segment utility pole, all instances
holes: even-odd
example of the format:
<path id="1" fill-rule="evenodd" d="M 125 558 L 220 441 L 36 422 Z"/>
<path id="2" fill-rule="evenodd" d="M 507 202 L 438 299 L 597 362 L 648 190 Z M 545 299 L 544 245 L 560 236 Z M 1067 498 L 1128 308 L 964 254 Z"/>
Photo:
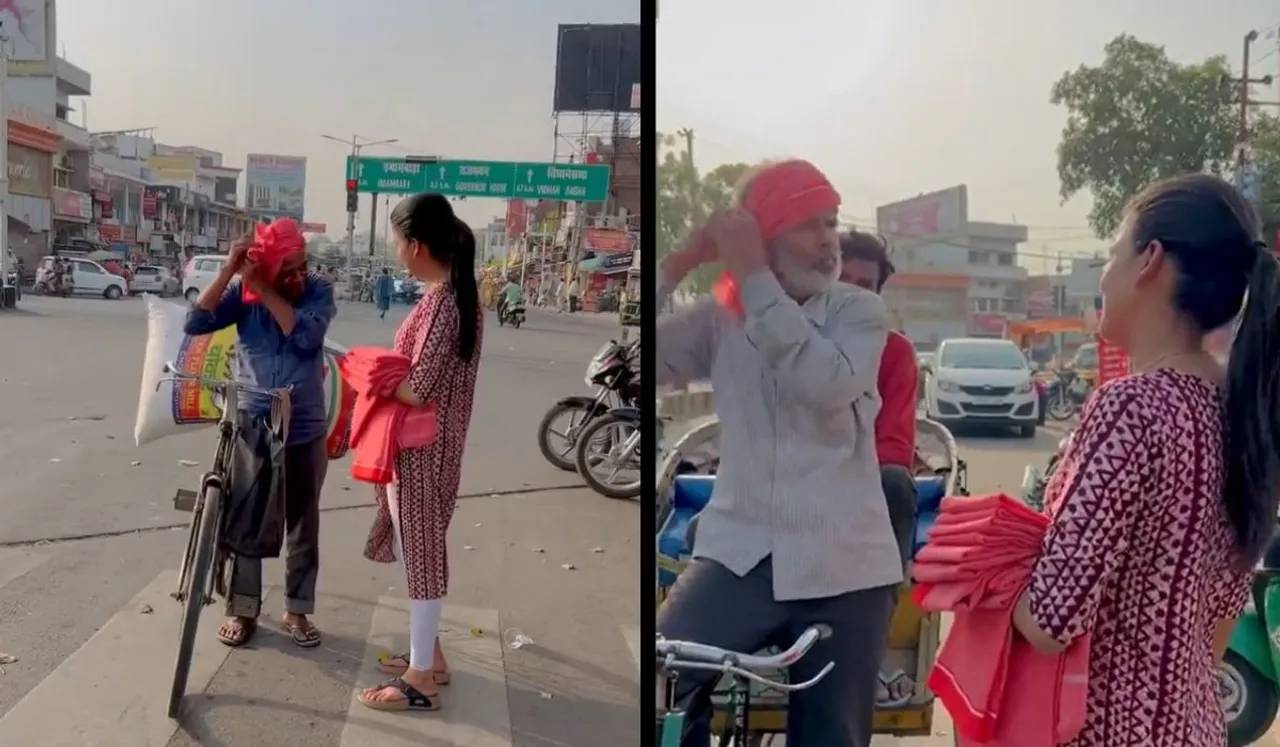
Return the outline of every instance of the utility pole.
<path id="1" fill-rule="evenodd" d="M 1251 30 L 1243 37 L 1241 75 L 1238 79 L 1223 75 L 1223 85 L 1236 86 L 1239 109 L 1237 127 L 1236 171 L 1234 181 L 1237 188 L 1243 189 L 1246 170 L 1248 166 L 1250 133 L 1248 119 L 1249 111 L 1253 103 L 1251 99 L 1251 84 L 1271 85 L 1273 78 L 1269 75 L 1259 78 L 1250 78 L 1250 56 L 1251 46 L 1259 37 L 1257 30 Z"/>
<path id="2" fill-rule="evenodd" d="M 677 135 L 685 139 L 686 146 L 685 157 L 687 186 L 691 207 L 691 222 L 693 226 L 699 225 L 704 217 L 702 213 L 702 205 L 700 197 L 700 182 L 694 159 L 694 131 L 689 128 L 684 128 L 677 131 Z"/>
<path id="3" fill-rule="evenodd" d="M 378 208 L 377 203 L 379 194 L 376 191 L 371 194 L 371 214 L 370 218 L 369 253 L 370 258 L 374 257 L 377 232 L 377 216 Z"/>
<path id="4" fill-rule="evenodd" d="M 353 173 L 346 174 L 347 180 L 359 180 L 359 157 L 362 149 L 379 145 L 386 145 L 398 142 L 396 138 L 373 141 L 354 134 L 348 140 L 325 134 L 321 134 L 323 138 L 350 146 L 353 165 Z M 354 241 L 356 211 L 351 200 L 348 204 L 346 248 L 346 263 L 349 272 L 354 260 L 355 239 Z"/>
<path id="5" fill-rule="evenodd" d="M 8 170 L 8 146 L 7 89 L 9 48 L 8 47 L 9 35 L 0 22 L 0 143 L 5 146 L 0 148 L 0 308 L 12 308 L 16 306 L 18 287 L 7 287 L 10 269 L 9 262 L 9 235 L 7 224 L 10 201 Z"/>

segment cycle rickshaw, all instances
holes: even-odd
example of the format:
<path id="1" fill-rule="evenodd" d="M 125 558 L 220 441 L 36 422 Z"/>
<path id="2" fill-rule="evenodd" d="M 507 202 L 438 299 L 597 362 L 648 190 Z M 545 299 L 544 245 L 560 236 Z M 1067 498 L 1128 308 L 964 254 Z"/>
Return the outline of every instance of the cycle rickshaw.
<path id="1" fill-rule="evenodd" d="M 720 423 L 713 418 L 704 420 L 679 439 L 661 461 L 657 482 L 658 518 L 657 545 L 657 603 L 661 605 L 666 593 L 690 557 L 697 515 L 710 499 L 718 463 L 716 452 Z M 878 698 L 875 715 L 875 733 L 899 736 L 927 736 L 933 733 L 934 696 L 924 684 L 940 644 L 941 615 L 921 611 L 910 597 L 908 585 L 904 584 L 890 628 L 889 648 L 881 668 L 882 695 Z M 917 420 L 917 525 L 913 551 L 918 550 L 937 516 L 940 500 L 947 495 L 967 495 L 966 465 L 959 455 L 955 440 L 945 426 L 924 418 Z M 751 690 L 747 746 L 767 745 L 774 735 L 786 733 L 787 693 L 761 686 Z M 713 732 L 725 736 L 731 678 L 724 678 L 712 699 L 717 709 Z M 786 670 L 779 670 L 773 679 L 786 682 Z"/>

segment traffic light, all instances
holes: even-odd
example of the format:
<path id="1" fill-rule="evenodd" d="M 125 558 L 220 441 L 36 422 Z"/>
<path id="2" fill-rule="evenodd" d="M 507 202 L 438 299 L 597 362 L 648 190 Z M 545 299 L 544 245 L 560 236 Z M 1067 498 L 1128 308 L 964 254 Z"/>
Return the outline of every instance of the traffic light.
<path id="1" fill-rule="evenodd" d="M 347 213 L 358 213 L 358 202 L 357 181 L 353 179 L 349 179 L 346 183 L 347 199 Z"/>

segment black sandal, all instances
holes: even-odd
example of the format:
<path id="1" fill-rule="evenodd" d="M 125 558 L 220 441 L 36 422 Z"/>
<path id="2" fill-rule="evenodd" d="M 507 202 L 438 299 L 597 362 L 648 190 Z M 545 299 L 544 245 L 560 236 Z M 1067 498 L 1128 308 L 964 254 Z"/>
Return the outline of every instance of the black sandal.
<path id="1" fill-rule="evenodd" d="M 395 677 L 373 688 L 362 689 L 358 695 L 359 702 L 370 709 L 382 711 L 435 711 L 440 709 L 439 695 L 427 696 L 408 683 L 402 677 Z M 405 696 L 404 699 L 384 700 L 374 700 L 367 695 L 371 692 L 378 693 L 388 688 L 394 688 Z"/>
<path id="2" fill-rule="evenodd" d="M 257 631 L 257 621 L 250 618 L 233 617 L 225 621 L 218 629 L 217 636 L 218 640 L 225 645 L 234 648 L 243 646 L 249 642 Z M 225 632 L 229 626 L 234 626 L 232 634 Z"/>

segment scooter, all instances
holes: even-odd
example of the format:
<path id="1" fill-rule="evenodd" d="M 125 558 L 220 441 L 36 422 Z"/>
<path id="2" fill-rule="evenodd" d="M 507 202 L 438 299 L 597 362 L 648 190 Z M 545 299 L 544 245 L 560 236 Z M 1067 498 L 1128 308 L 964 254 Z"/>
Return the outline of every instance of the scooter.
<path id="1" fill-rule="evenodd" d="M 504 304 L 499 314 L 499 322 L 500 326 L 509 325 L 517 329 L 525 322 L 525 307 L 523 301 L 512 301 Z"/>
<path id="2" fill-rule="evenodd" d="M 1219 694 L 1226 719 L 1229 747 L 1244 747 L 1255 743 L 1267 734 L 1276 718 L 1280 702 L 1280 568 L 1264 560 L 1255 572 L 1252 602 L 1239 619 L 1230 639 L 1226 653 L 1217 670 Z"/>
<path id="3" fill-rule="evenodd" d="M 1267 556 L 1255 571 L 1252 601 L 1238 620 L 1223 658 L 1216 670 L 1219 695 L 1227 726 L 1229 747 L 1245 747 L 1254 744 L 1268 733 L 1280 708 L 1280 564 L 1273 559 L 1280 558 L 1280 534 Z M 1052 457 L 1043 475 L 1033 465 L 1026 468 L 1022 485 L 1024 501 L 1035 508 L 1042 509 L 1045 489 L 1069 437 L 1059 443 L 1059 452 Z"/>

